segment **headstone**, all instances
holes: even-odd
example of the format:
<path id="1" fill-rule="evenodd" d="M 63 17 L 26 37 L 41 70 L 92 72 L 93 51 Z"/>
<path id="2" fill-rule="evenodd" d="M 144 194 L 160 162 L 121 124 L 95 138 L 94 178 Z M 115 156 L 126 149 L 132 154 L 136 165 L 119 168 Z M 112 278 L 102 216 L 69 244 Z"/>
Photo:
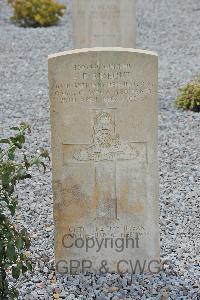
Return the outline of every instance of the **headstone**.
<path id="1" fill-rule="evenodd" d="M 136 40 L 136 17 L 135 0 L 73 0 L 73 12 L 74 44 L 74 48 L 104 47 L 126 47 L 135 48 Z"/>
<path id="2" fill-rule="evenodd" d="M 53 179 L 55 234 L 55 254 L 58 272 L 62 273 L 67 272 L 72 273 L 78 271 L 93 270 L 97 272 L 107 271 L 128 272 L 133 273 L 136 266 L 136 273 L 157 270 L 159 261 L 158 198 L 157 124 L 157 56 L 152 52 L 120 48 L 93 48 L 64 52 L 49 56 L 49 81 L 51 106 Z"/>

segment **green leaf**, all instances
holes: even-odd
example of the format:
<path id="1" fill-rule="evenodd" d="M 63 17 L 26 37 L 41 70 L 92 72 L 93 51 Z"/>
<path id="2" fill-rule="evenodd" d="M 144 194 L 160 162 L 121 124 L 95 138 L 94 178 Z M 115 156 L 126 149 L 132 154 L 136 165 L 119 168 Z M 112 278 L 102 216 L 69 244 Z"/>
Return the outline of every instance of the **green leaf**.
<path id="1" fill-rule="evenodd" d="M 15 131 L 19 131 L 21 129 L 18 127 L 14 127 L 16 126 L 10 128 L 10 129 Z"/>
<path id="2" fill-rule="evenodd" d="M 21 261 L 25 261 L 27 258 L 25 254 L 21 253 L 20 255 L 20 259 Z"/>
<path id="3" fill-rule="evenodd" d="M 22 168 L 18 170 L 17 174 L 17 178 L 18 180 L 22 180 L 33 177 L 28 173 L 27 173 L 26 169 L 22 169 Z"/>
<path id="4" fill-rule="evenodd" d="M 2 240 L 0 240 L 0 261 L 2 261 L 4 254 L 4 244 Z"/>
<path id="5" fill-rule="evenodd" d="M 31 240 L 30 239 L 28 236 L 24 237 L 23 239 L 25 243 L 26 249 L 29 249 L 30 247 Z"/>
<path id="6" fill-rule="evenodd" d="M 11 147 L 8 151 L 8 159 L 10 160 L 14 160 L 15 156 L 16 147 Z"/>
<path id="7" fill-rule="evenodd" d="M 10 143 L 9 139 L 0 139 L 0 143 L 3 144 L 9 144 Z"/>
<path id="8" fill-rule="evenodd" d="M 20 125 L 20 129 L 23 131 L 27 130 L 29 134 L 30 132 L 31 134 L 31 127 L 28 123 L 24 122 L 23 121 Z"/>
<path id="9" fill-rule="evenodd" d="M 41 148 L 40 150 L 41 152 L 40 156 L 44 158 L 48 158 L 50 161 L 50 158 L 48 150 L 46 149 Z"/>
<path id="10" fill-rule="evenodd" d="M 23 228 L 20 233 L 22 236 L 27 236 L 27 232 L 26 228 Z"/>
<path id="11" fill-rule="evenodd" d="M 21 137 L 23 137 L 25 141 L 25 139 L 23 135 L 17 135 L 19 136 L 11 137 L 10 139 L 12 142 L 17 148 L 22 149 L 22 147 L 23 141 Z"/>
<path id="12" fill-rule="evenodd" d="M 28 271 L 28 267 L 24 265 L 22 265 L 22 272 L 23 274 L 27 272 Z"/>
<path id="13" fill-rule="evenodd" d="M 3 279 L 1 275 L 0 276 L 0 291 L 4 290 L 3 289 Z"/>
<path id="14" fill-rule="evenodd" d="M 46 170 L 46 166 L 45 163 L 41 161 L 40 164 L 43 168 L 45 174 Z"/>
<path id="15" fill-rule="evenodd" d="M 28 170 L 31 166 L 30 162 L 28 160 L 26 155 L 24 153 L 23 157 L 26 170 Z"/>
<path id="16" fill-rule="evenodd" d="M 16 279 L 18 279 L 20 275 L 20 271 L 21 271 L 20 267 L 18 265 L 16 266 L 12 266 L 12 277 Z"/>
<path id="17" fill-rule="evenodd" d="M 3 170 L 1 174 L 2 185 L 4 189 L 6 189 L 10 186 L 9 185 L 11 178 L 12 175 L 15 170 L 15 166 L 9 162 L 10 163 L 5 163 L 3 166 Z"/>
<path id="18" fill-rule="evenodd" d="M 12 216 L 14 216 L 16 209 L 18 203 L 17 202 L 14 198 L 12 202 L 12 203 L 8 205 L 9 210 L 10 210 Z"/>
<path id="19" fill-rule="evenodd" d="M 4 222 L 6 218 L 4 214 L 3 215 L 2 211 L 0 211 L 0 224 Z"/>
<path id="20" fill-rule="evenodd" d="M 10 260 L 10 261 L 15 262 L 16 262 L 17 258 L 17 253 L 16 253 L 14 244 L 11 242 L 9 242 L 7 246 L 6 252 L 7 256 Z"/>
<path id="21" fill-rule="evenodd" d="M 24 246 L 24 242 L 22 238 L 19 236 L 16 240 L 15 244 L 18 250 L 22 250 Z"/>
<path id="22" fill-rule="evenodd" d="M 32 271 L 32 265 L 30 261 L 26 261 L 26 265 L 29 271 Z"/>
<path id="23" fill-rule="evenodd" d="M 24 228 L 22 229 L 20 235 L 21 233 L 21 238 L 22 238 L 25 244 L 26 249 L 29 249 L 31 240 L 30 239 L 27 233 L 27 230 Z"/>
<path id="24" fill-rule="evenodd" d="M 20 134 L 22 135 L 18 135 L 17 138 L 18 142 L 22 144 L 25 143 L 25 138 L 24 134 Z"/>

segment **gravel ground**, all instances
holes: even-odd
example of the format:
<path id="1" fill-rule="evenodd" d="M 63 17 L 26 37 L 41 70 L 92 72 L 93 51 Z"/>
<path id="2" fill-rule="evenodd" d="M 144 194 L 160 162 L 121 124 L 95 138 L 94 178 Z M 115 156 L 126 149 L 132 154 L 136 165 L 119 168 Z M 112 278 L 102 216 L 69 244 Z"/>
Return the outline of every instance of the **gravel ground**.
<path id="1" fill-rule="evenodd" d="M 170 262 L 164 265 L 163 271 L 156 275 L 139 275 L 135 276 L 110 274 L 98 276 L 94 274 L 60 277 L 56 279 L 54 275 L 53 252 L 53 230 L 51 176 L 50 170 L 45 176 L 35 173 L 34 180 L 23 185 L 19 192 L 21 209 L 18 215 L 18 221 L 27 227 L 32 237 L 31 253 L 35 261 L 33 274 L 29 274 L 22 278 L 17 285 L 20 291 L 20 300 L 53 299 L 53 292 L 59 294 L 61 299 L 95 299 L 99 300 L 110 299 L 114 300 L 121 299 L 196 299 L 200 298 L 198 278 L 200 274 L 198 262 L 199 258 L 198 246 L 199 234 L 199 187 L 200 171 L 199 167 L 200 157 L 200 130 L 199 126 L 200 114 L 191 112 L 185 112 L 176 109 L 174 103 L 178 87 L 191 79 L 200 72 L 200 0 L 137 0 L 138 34 L 138 48 L 153 50 L 159 53 L 159 98 L 160 102 L 159 119 L 160 191 L 161 213 L 160 221 L 161 235 L 161 252 L 162 260 L 169 258 Z M 33 129 L 28 146 L 33 153 L 40 146 L 50 147 L 50 130 L 47 73 L 47 58 L 49 54 L 72 48 L 71 8 L 69 4 L 67 13 L 59 25 L 50 28 L 28 29 L 20 28 L 10 23 L 9 19 L 11 12 L 7 5 L 5 0 L 0 0 L 0 95 L 1 103 L 0 118 L 5 134 L 10 125 L 15 125 L 22 121 L 27 121 L 32 125 Z"/>

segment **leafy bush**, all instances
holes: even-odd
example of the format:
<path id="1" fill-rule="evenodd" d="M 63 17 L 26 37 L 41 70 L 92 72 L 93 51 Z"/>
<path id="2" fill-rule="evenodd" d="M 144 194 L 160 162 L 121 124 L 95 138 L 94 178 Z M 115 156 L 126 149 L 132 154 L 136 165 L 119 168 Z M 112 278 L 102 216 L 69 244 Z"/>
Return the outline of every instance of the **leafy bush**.
<path id="1" fill-rule="evenodd" d="M 47 150 L 41 150 L 36 156 L 32 157 L 25 152 L 24 146 L 26 135 L 30 130 L 29 125 L 23 123 L 18 127 L 10 128 L 15 131 L 15 135 L 8 138 L 1 138 L 0 141 L 0 299 L 6 300 L 7 299 L 14 299 L 18 297 L 18 291 L 9 285 L 9 278 L 14 277 L 12 278 L 19 279 L 20 274 L 32 269 L 31 263 L 30 259 L 26 256 L 26 251 L 30 246 L 30 239 L 25 228 L 17 226 L 14 218 L 18 203 L 18 199 L 16 193 L 17 184 L 27 178 L 31 178 L 31 175 L 28 171 L 34 166 L 41 167 L 45 170 L 46 169 L 45 160 L 48 156 Z"/>
<path id="2" fill-rule="evenodd" d="M 64 14 L 65 6 L 56 2 L 56 0 L 8 0 L 8 1 L 11 5 L 13 9 L 13 16 L 11 19 L 15 22 L 22 26 L 26 27 L 27 26 L 33 27 L 42 26 L 48 26 L 55 25 Z"/>
<path id="3" fill-rule="evenodd" d="M 196 111 L 200 111 L 200 77 L 197 78 L 197 79 L 187 84 L 181 88 L 179 89 L 180 93 L 181 94 L 177 97 L 176 102 L 177 107 L 190 110 Z"/>

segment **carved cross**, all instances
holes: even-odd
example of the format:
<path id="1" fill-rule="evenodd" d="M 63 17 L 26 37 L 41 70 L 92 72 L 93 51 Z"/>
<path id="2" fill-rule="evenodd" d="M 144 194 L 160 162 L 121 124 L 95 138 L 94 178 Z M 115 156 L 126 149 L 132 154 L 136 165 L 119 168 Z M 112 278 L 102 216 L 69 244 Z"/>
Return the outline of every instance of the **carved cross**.
<path id="1" fill-rule="evenodd" d="M 119 161 L 125 161 L 136 160 L 139 154 L 135 146 L 136 143 L 121 143 L 118 135 L 115 131 L 115 109 L 106 110 L 96 110 L 95 114 L 93 132 L 93 141 L 91 145 L 83 145 L 78 151 L 76 150 L 73 154 L 73 163 L 84 163 L 93 162 L 95 173 L 95 195 L 97 204 L 96 207 L 96 218 L 101 219 L 107 219 L 116 220 L 118 212 L 117 185 L 117 165 Z"/>

